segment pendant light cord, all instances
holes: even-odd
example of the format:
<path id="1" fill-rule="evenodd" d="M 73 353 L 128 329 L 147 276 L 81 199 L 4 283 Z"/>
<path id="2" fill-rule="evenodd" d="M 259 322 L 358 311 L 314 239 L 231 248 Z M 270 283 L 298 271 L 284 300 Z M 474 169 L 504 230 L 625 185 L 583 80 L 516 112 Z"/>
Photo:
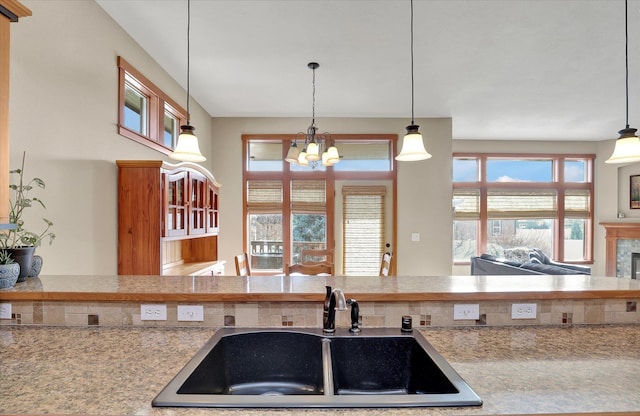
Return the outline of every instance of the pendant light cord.
<path id="1" fill-rule="evenodd" d="M 415 124 L 414 119 L 414 51 L 413 18 L 413 0 L 411 0 L 411 15 L 410 13 L 411 20 L 410 24 L 411 40 L 411 44 L 410 42 L 411 48 L 411 124 L 413 125 Z"/>
<path id="2" fill-rule="evenodd" d="M 315 67 L 311 69 L 313 74 L 312 77 L 312 126 L 315 126 L 315 94 L 316 90 L 315 85 Z"/>
<path id="3" fill-rule="evenodd" d="M 190 113 L 189 109 L 190 93 L 190 19 L 190 0 L 187 0 L 188 5 L 187 22 L 187 125 L 190 125 Z"/>
<path id="4" fill-rule="evenodd" d="M 629 87 L 628 54 L 628 19 L 627 15 L 628 15 L 627 7 L 628 9 L 627 0 L 625 0 L 625 77 L 625 81 L 626 89 L 625 87 L 626 97 L 626 128 L 629 128 Z"/>

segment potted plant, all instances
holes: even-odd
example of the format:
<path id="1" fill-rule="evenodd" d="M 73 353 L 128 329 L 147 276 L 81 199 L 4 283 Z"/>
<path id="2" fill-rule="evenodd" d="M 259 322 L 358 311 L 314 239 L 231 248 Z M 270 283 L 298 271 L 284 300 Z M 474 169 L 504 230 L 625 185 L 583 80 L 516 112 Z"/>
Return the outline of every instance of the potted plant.
<path id="1" fill-rule="evenodd" d="M 0 250 L 0 289 L 4 289 L 13 287 L 17 281 L 20 271 L 20 266 L 13 259 L 8 251 L 3 249 L 4 250 Z"/>
<path id="2" fill-rule="evenodd" d="M 25 222 L 23 218 L 26 209 L 37 205 L 45 209 L 47 208 L 41 199 L 35 196 L 31 196 L 32 191 L 37 188 L 46 188 L 43 180 L 37 177 L 25 182 L 24 174 L 26 151 L 23 155 L 21 168 L 9 171 L 10 175 L 17 175 L 17 182 L 10 184 L 10 201 L 9 222 L 13 227 L 0 233 L 0 248 L 8 251 L 11 256 L 20 266 L 20 274 L 18 278 L 18 283 L 25 280 L 31 269 L 34 251 L 40 245 L 42 241 L 48 239 L 50 245 L 56 235 L 49 231 L 53 223 L 45 218 L 41 218 L 45 223 L 45 229 L 39 233 L 34 232 L 25 227 Z"/>

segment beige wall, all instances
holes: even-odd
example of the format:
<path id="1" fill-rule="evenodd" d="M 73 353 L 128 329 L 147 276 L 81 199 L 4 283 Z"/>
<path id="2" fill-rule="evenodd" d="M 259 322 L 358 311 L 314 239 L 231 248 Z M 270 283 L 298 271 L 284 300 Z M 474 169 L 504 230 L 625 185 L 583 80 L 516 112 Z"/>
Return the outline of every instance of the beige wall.
<path id="1" fill-rule="evenodd" d="M 115 274 L 117 269 L 117 184 L 115 159 L 169 159 L 162 154 L 117 135 L 117 77 L 116 56 L 121 55 L 179 103 L 185 104 L 183 88 L 162 69 L 93 1 L 52 0 L 48 1 L 23 0 L 34 14 L 11 28 L 10 164 L 13 169 L 18 166 L 23 150 L 27 151 L 26 175 L 42 177 L 48 188 L 41 196 L 47 205 L 47 212 L 34 212 L 30 219 L 38 223 L 43 216 L 52 220 L 58 237 L 52 246 L 43 246 L 37 250 L 45 259 L 44 274 Z M 610 166 L 603 163 L 613 149 L 613 140 L 599 142 L 560 142 L 451 141 L 451 119 L 417 119 L 433 158 L 427 161 L 399 164 L 398 245 L 394 250 L 399 262 L 398 273 L 408 275 L 451 274 L 451 151 L 456 151 L 555 152 L 596 153 L 596 222 L 614 220 L 618 211 L 626 212 L 631 221 L 640 215 L 628 209 L 628 175 L 640 172 L 640 165 Z M 220 256 L 228 262 L 227 272 L 233 273 L 232 258 L 242 249 L 241 164 L 241 133 L 293 133 L 306 129 L 309 119 L 256 118 L 244 119 L 212 118 L 192 100 L 192 123 L 197 129 L 202 152 L 210 159 L 203 163 L 222 182 Z M 327 119 L 319 118 L 320 129 L 338 133 L 394 133 L 402 136 L 408 119 Z M 596 224 L 596 273 L 604 273 L 604 230 Z M 421 234 L 421 242 L 410 242 L 413 231 Z M 455 273 L 468 274 L 467 266 Z"/>
<path id="2" fill-rule="evenodd" d="M 43 274 L 115 274 L 117 269 L 117 172 L 114 161 L 118 159 L 153 159 L 170 160 L 164 155 L 116 134 L 118 76 L 116 57 L 121 55 L 179 103 L 186 105 L 184 89 L 164 71 L 93 1 L 41 1 L 25 0 L 24 4 L 32 10 L 33 16 L 22 20 L 12 28 L 11 49 L 10 142 L 10 167 L 18 168 L 23 150 L 27 152 L 26 177 L 41 177 L 48 186 L 41 196 L 47 206 L 45 213 L 33 208 L 29 221 L 39 225 L 43 216 L 52 220 L 57 238 L 51 246 L 45 245 L 36 250 L 44 259 Z M 211 118 L 198 106 L 192 105 L 192 121 L 201 139 L 204 154 L 211 154 L 210 133 Z"/>
<path id="3" fill-rule="evenodd" d="M 398 245 L 394 250 L 398 266 L 397 275 L 451 275 L 452 220 L 451 215 L 451 119 L 417 119 L 428 151 L 435 156 L 427 161 L 398 163 Z M 212 135 L 215 143 L 213 157 L 214 173 L 223 186 L 221 193 L 221 231 L 219 256 L 231 264 L 234 255 L 242 251 L 242 188 L 241 135 L 252 133 L 292 133 L 305 130 L 310 120 L 305 118 L 214 118 Z M 316 121 L 321 130 L 338 134 L 361 133 L 388 133 L 403 136 L 408 119 L 356 119 L 322 118 Z M 410 235 L 415 232 L 421 233 L 421 241 L 412 243 Z"/>

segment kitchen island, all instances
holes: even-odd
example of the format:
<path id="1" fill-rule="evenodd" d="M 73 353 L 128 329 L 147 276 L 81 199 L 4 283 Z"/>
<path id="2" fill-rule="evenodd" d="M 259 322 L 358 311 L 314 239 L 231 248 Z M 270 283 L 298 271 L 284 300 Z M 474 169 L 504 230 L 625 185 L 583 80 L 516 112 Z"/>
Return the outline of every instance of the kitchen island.
<path id="1" fill-rule="evenodd" d="M 0 292 L 0 303 L 12 305 L 11 319 L 0 319 L 0 413 L 120 415 L 214 415 L 244 416 L 267 415 L 325 415 L 337 413 L 356 416 L 395 415 L 409 416 L 418 415 L 559 414 L 640 414 L 640 312 L 636 307 L 640 297 L 640 281 L 596 276 L 464 276 L 364 278 L 330 277 L 283 277 L 71 276 L 42 276 Z M 402 314 L 412 315 L 415 329 L 420 330 L 485 402 L 481 407 L 453 408 L 325 409 L 300 410 L 151 408 L 151 401 L 219 327 L 320 327 L 325 284 L 343 289 L 348 297 L 356 297 L 361 305 L 362 327 L 400 327 Z M 203 304 L 203 322 L 182 322 L 176 318 L 176 307 L 182 304 Z M 140 320 L 140 304 L 167 304 L 167 321 Z M 480 319 L 453 320 L 453 304 L 479 303 Z M 511 319 L 511 305 L 516 302 L 536 303 L 536 319 Z M 345 332 L 349 325 L 349 313 L 338 313 L 337 330 Z"/>
<path id="2" fill-rule="evenodd" d="M 640 415 L 640 326 L 634 325 L 553 327 L 487 327 L 443 328 L 423 330 L 423 334 L 484 401 L 483 406 L 462 408 L 318 409 L 305 410 L 152 408 L 150 403 L 155 396 L 210 337 L 215 330 L 207 328 L 85 328 L 8 326 L 0 327 L 0 413 L 111 415 L 217 415 L 240 416 L 275 415 L 279 416 L 343 414 L 349 416 L 402 415 L 474 415 L 615 412 Z"/>

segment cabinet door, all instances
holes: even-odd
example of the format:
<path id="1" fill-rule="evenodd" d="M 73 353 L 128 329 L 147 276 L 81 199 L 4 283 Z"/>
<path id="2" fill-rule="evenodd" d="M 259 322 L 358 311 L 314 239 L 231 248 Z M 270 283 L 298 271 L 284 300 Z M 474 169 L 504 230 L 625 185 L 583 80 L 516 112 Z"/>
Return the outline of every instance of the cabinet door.
<path id="1" fill-rule="evenodd" d="M 218 192 L 217 188 L 213 186 L 210 182 L 207 182 L 207 196 L 206 219 L 206 233 L 211 234 L 218 234 L 219 221 L 218 204 Z"/>
<path id="2" fill-rule="evenodd" d="M 181 172 L 173 174 L 163 174 L 165 193 L 165 198 L 166 202 L 164 205 L 164 237 L 177 236 L 183 236 L 187 234 L 187 220 L 188 216 L 187 207 L 187 172 Z"/>
<path id="3" fill-rule="evenodd" d="M 189 235 L 205 234 L 206 230 L 206 217 L 207 195 L 207 181 L 204 176 L 190 171 L 189 178 L 189 196 L 190 194 L 189 203 Z"/>

